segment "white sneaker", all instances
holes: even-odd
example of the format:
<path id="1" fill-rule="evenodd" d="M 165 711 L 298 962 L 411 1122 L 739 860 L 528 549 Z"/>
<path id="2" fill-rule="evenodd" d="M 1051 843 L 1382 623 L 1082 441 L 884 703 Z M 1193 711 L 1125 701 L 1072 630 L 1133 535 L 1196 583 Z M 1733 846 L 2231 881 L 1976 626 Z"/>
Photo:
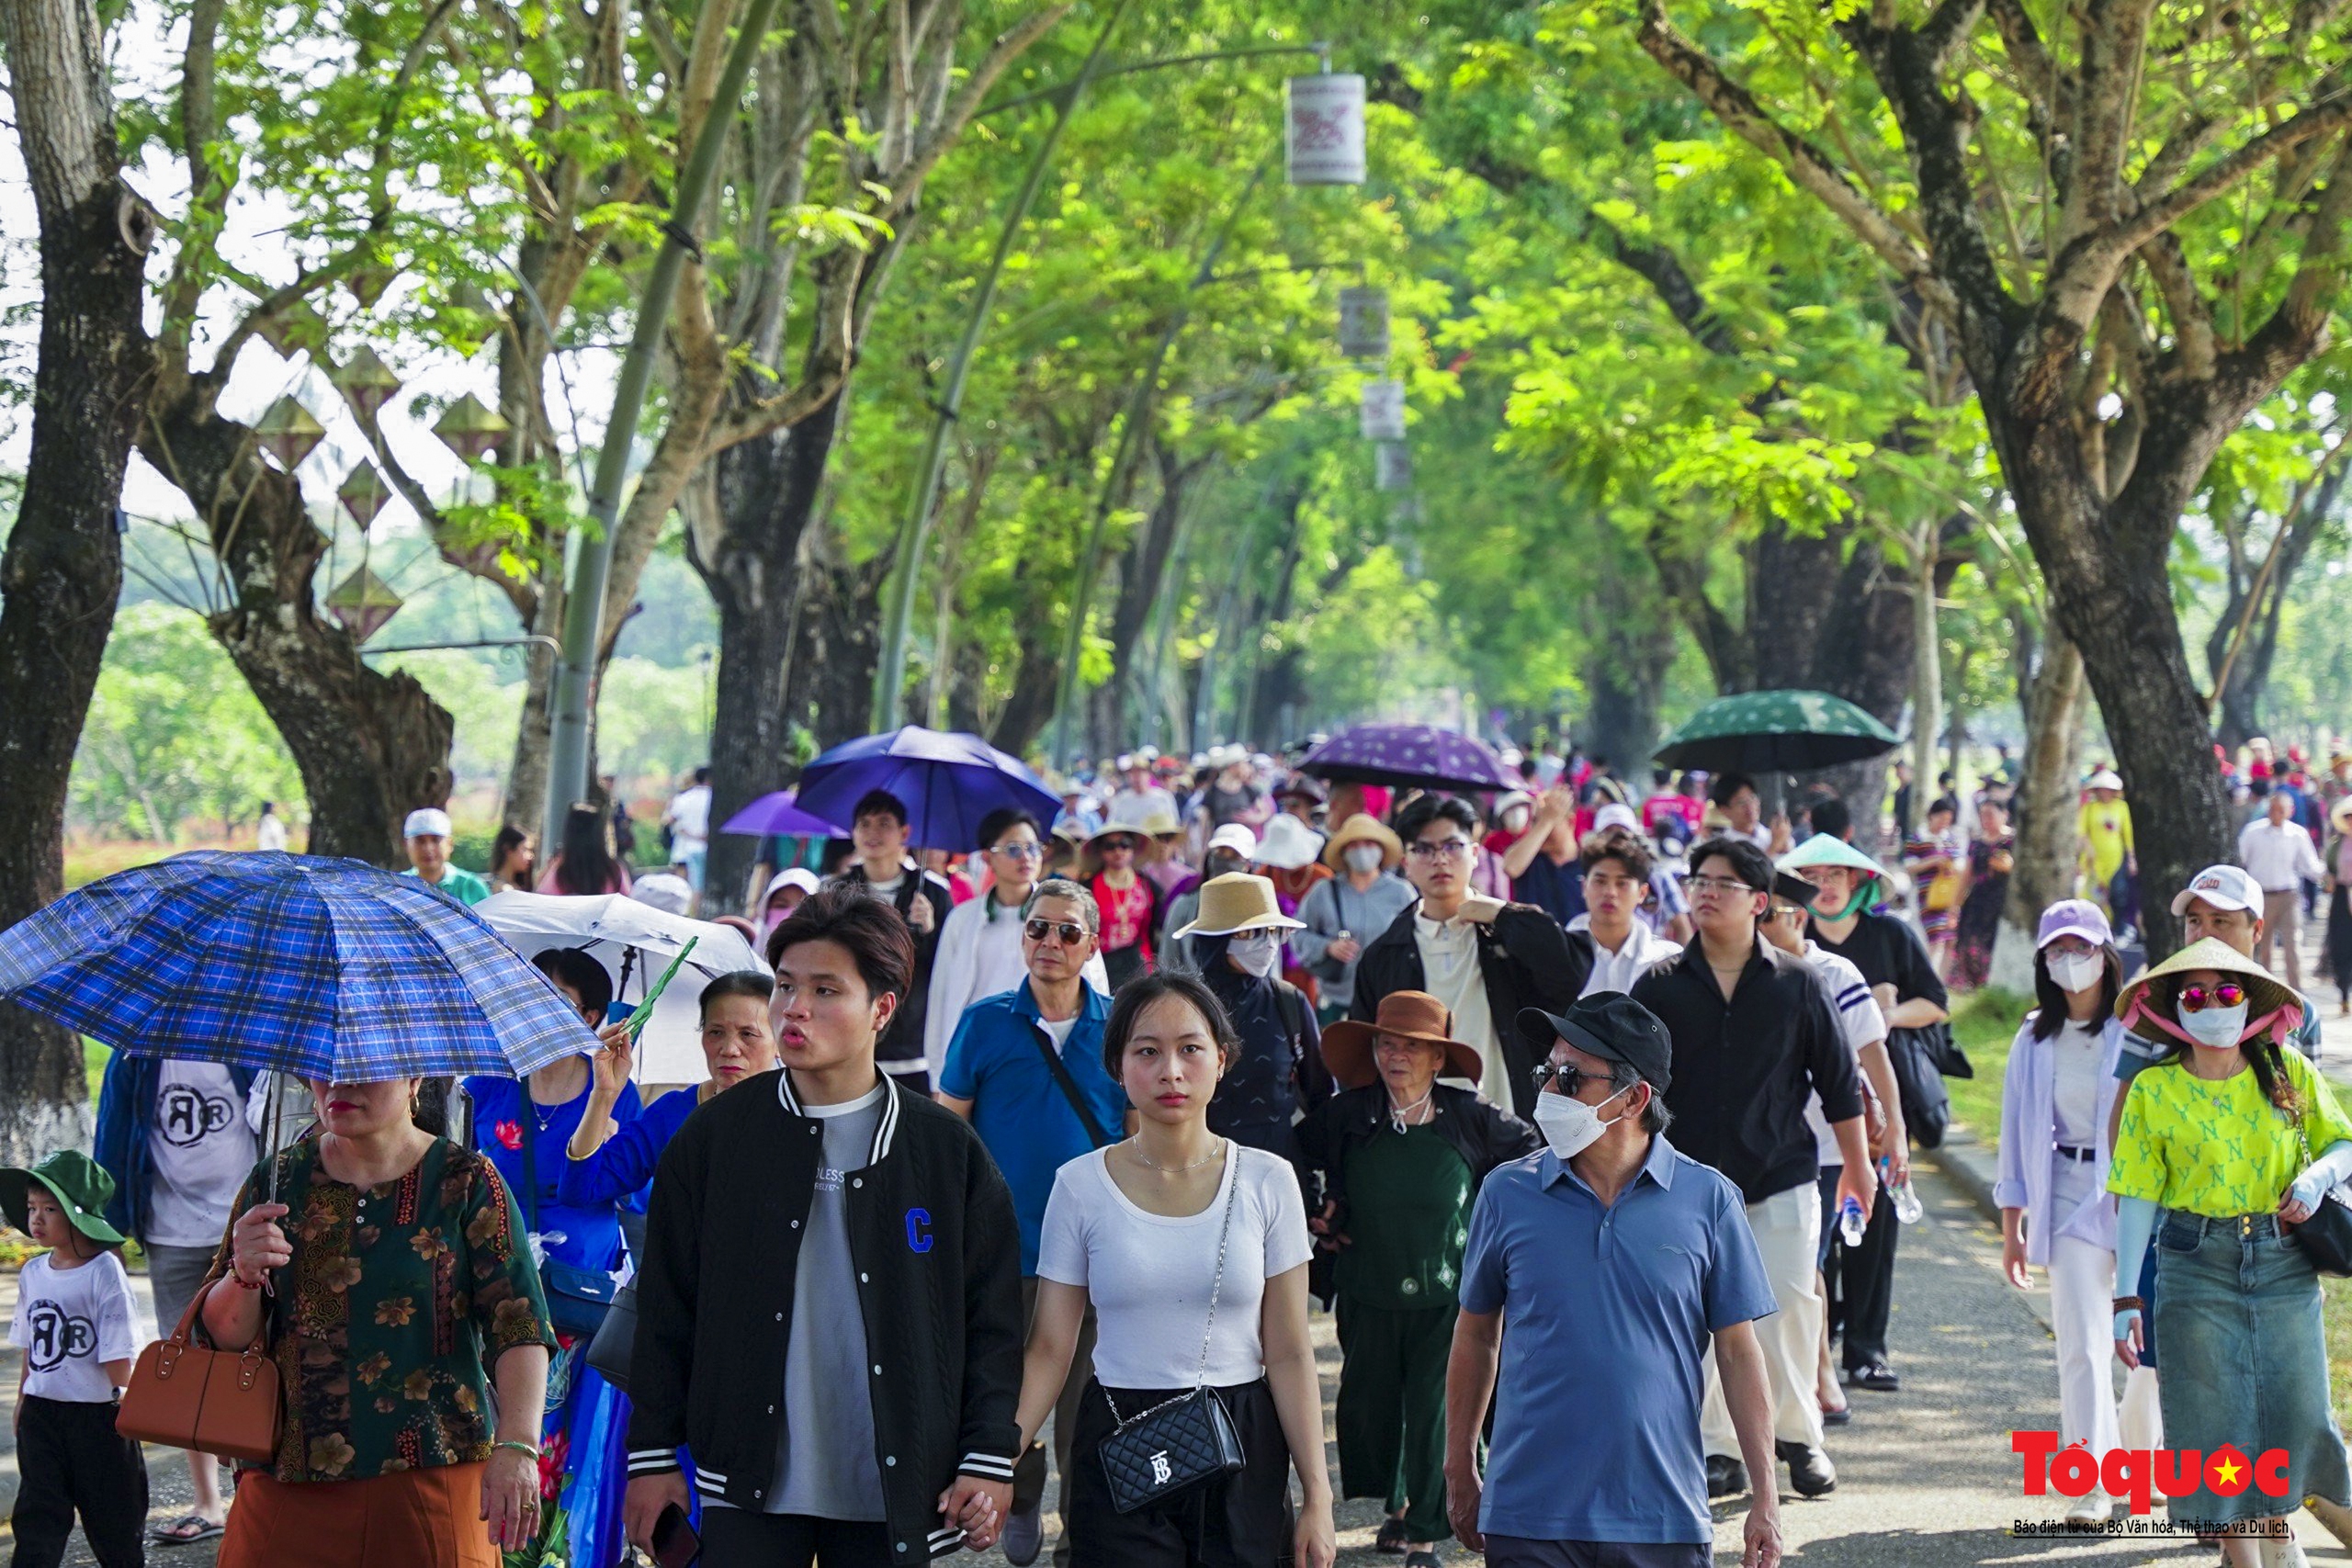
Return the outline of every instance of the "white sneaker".
<path id="1" fill-rule="evenodd" d="M 2064 1517 L 2067 1526 L 2103 1526 L 2110 1520 L 2114 1505 L 2113 1499 L 2101 1489 L 2094 1488 L 2091 1492 L 2071 1503 Z"/>

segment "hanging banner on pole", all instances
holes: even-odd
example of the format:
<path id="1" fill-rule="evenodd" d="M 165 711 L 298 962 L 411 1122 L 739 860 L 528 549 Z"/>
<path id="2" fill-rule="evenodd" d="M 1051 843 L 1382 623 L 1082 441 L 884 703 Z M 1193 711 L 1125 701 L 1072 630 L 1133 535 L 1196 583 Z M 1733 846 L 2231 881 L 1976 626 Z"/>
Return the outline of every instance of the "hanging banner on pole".
<path id="1" fill-rule="evenodd" d="M 1319 73 L 1288 79 L 1286 141 L 1289 182 L 1294 185 L 1362 185 L 1366 179 L 1365 134 L 1365 80 L 1358 74 Z"/>
<path id="2" fill-rule="evenodd" d="M 1379 442 L 1401 442 L 1406 438 L 1405 388 L 1400 381 L 1384 379 L 1365 382 L 1361 394 L 1360 413 L 1361 433 L 1365 439 Z"/>
<path id="3" fill-rule="evenodd" d="M 1339 340 L 1342 355 L 1354 361 L 1385 361 L 1391 349 L 1389 303 L 1386 289 L 1369 287 L 1350 287 L 1339 290 L 1340 324 Z"/>
<path id="4" fill-rule="evenodd" d="M 1382 442 L 1375 446 L 1375 481 L 1378 491 L 1407 491 L 1412 483 L 1412 465 L 1409 446 L 1401 442 Z"/>

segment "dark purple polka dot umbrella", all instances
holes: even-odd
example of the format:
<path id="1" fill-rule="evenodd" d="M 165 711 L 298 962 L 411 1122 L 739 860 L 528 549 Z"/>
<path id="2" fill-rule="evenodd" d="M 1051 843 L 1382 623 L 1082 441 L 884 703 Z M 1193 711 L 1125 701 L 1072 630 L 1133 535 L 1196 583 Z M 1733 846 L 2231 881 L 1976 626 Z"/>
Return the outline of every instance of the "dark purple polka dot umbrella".
<path id="1" fill-rule="evenodd" d="M 1506 791 L 1521 787 L 1522 781 L 1508 773 L 1496 754 L 1485 744 L 1470 737 L 1432 726 L 1360 725 L 1342 731 L 1315 749 L 1300 762 L 1300 772 L 1329 781 L 1454 791 Z"/>

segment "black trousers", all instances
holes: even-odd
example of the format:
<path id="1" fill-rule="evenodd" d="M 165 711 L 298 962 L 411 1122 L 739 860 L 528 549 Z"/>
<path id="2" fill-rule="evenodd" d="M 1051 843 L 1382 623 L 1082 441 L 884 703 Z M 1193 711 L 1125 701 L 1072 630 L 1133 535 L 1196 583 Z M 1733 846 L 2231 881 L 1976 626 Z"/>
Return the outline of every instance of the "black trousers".
<path id="1" fill-rule="evenodd" d="M 1843 1366 L 1851 1372 L 1872 1361 L 1885 1361 L 1899 1223 L 1891 1201 L 1883 1187 L 1879 1190 L 1860 1245 L 1850 1248 L 1839 1242 L 1838 1284 L 1844 1306 Z"/>
<path id="2" fill-rule="evenodd" d="M 771 1515 L 737 1509 L 705 1506 L 702 1513 L 700 1568 L 890 1568 L 905 1560 L 895 1557 L 888 1526 L 884 1523 L 839 1521 L 796 1515 Z"/>
<path id="3" fill-rule="evenodd" d="M 100 1568 L 143 1568 L 149 1482 L 139 1443 L 117 1433 L 115 1404 L 64 1402 L 27 1394 L 20 1400 L 17 1439 L 19 1487 L 11 1517 L 16 1544 L 11 1568 L 53 1568 L 62 1561 L 77 1511 L 90 1549 Z"/>
<path id="4" fill-rule="evenodd" d="M 1220 1476 L 1125 1515 L 1117 1512 L 1100 1457 L 1100 1445 L 1116 1425 L 1101 1384 L 1089 1379 L 1075 1427 L 1069 1524 L 1072 1568 L 1278 1568 L 1290 1562 L 1294 1528 L 1288 1491 L 1291 1461 L 1272 1396 L 1264 1381 L 1219 1390 L 1231 1414 L 1247 1463 L 1239 1472 Z M 1131 1417 L 1182 1390 L 1139 1391 L 1115 1390 L 1120 1410 Z"/>

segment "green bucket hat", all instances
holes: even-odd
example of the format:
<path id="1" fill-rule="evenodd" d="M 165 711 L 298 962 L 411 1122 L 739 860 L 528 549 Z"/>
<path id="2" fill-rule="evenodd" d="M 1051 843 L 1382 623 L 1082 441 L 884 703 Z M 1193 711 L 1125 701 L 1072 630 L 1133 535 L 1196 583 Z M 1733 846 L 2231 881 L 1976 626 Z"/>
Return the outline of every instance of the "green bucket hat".
<path id="1" fill-rule="evenodd" d="M 1849 916 L 1880 900 L 1889 884 L 1887 870 L 1868 854 L 1832 834 L 1820 833 L 1815 835 L 1776 863 L 1776 870 L 1793 874 L 1812 866 L 1843 866 L 1863 874 L 1850 903 L 1838 918 Z"/>
<path id="2" fill-rule="evenodd" d="M 39 1181 L 60 1204 L 74 1229 L 108 1247 L 124 1244 L 126 1238 L 106 1221 L 103 1212 L 117 1190 L 113 1179 L 86 1155 L 77 1150 L 62 1150 L 51 1155 L 31 1168 L 0 1168 L 0 1211 L 16 1229 L 29 1234 L 28 1195 L 30 1182 Z"/>

